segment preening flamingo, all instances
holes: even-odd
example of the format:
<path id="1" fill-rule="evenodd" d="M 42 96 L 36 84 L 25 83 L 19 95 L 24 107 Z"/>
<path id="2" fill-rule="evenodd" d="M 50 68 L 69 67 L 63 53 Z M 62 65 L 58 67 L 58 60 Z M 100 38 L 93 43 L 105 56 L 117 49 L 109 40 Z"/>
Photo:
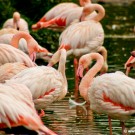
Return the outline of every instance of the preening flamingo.
<path id="1" fill-rule="evenodd" d="M 52 19 L 48 21 L 44 22 L 38 22 L 37 25 L 38 29 L 46 28 L 50 27 L 54 27 L 58 28 L 63 29 L 72 24 L 78 22 L 82 21 L 81 19 L 80 21 L 81 15 L 86 11 L 82 9 L 86 9 L 85 8 L 86 5 L 87 8 L 88 3 L 85 5 L 84 6 L 84 7 L 77 7 L 70 10 L 68 10 L 64 12 Z M 89 14 L 86 14 L 85 20 L 90 20 L 94 18 L 97 14 L 95 11 Z"/>
<path id="2" fill-rule="evenodd" d="M 76 57 L 74 60 L 75 74 L 76 76 L 76 69 L 78 61 L 77 59 L 76 58 L 81 56 L 82 55 L 91 52 L 101 52 L 101 50 L 103 55 L 104 53 L 104 57 L 105 63 L 103 68 L 104 68 L 103 72 L 106 72 L 108 68 L 107 61 L 107 50 L 102 46 L 104 41 L 104 31 L 100 22 L 99 22 L 105 15 L 105 11 L 103 7 L 101 5 L 97 4 L 88 4 L 84 7 L 83 12 L 83 13 L 81 17 L 82 22 L 79 22 L 71 25 L 66 28 L 61 34 L 59 40 L 59 45 L 60 45 L 59 49 L 64 48 L 67 50 L 67 55 L 73 55 Z M 85 21 L 85 16 L 86 16 L 94 11 L 97 10 L 98 12 L 98 14 L 92 19 L 88 21 Z M 75 87 L 76 91 L 77 91 L 78 84 L 78 80 L 76 77 L 75 81 L 76 80 L 75 84 L 76 88 Z M 75 92 L 76 97 L 79 94 L 77 94 L 78 92 Z"/>
<path id="3" fill-rule="evenodd" d="M 135 80 L 127 76 L 123 73 L 119 71 L 118 71 L 114 73 L 106 73 L 102 75 L 95 77 L 95 75 L 99 72 L 102 67 L 104 63 L 104 60 L 102 56 L 98 53 L 91 53 L 82 56 L 79 61 L 79 65 L 78 67 L 77 74 L 81 77 L 83 77 L 80 83 L 79 88 L 80 94 L 85 100 L 90 102 L 90 108 L 94 111 L 100 114 L 103 113 L 107 114 L 109 116 L 109 120 L 111 118 L 118 119 L 121 121 L 122 127 L 122 134 L 125 135 L 124 132 L 124 121 L 131 117 L 131 116 L 135 114 Z M 96 64 L 83 76 L 83 70 L 89 66 L 92 60 L 96 60 Z M 110 134 L 112 135 L 112 133 L 110 129 Z"/>
<path id="4" fill-rule="evenodd" d="M 66 54 L 65 48 L 60 50 L 58 50 L 52 57 L 49 63 L 49 66 L 38 66 L 26 69 L 22 71 L 9 80 L 7 81 L 15 82 L 19 83 L 24 84 L 29 88 L 32 94 L 36 109 L 45 109 L 45 107 L 53 102 L 61 99 L 64 98 L 67 92 L 67 81 L 65 73 Z M 58 69 L 57 71 L 55 68 L 49 67 L 56 63 L 58 62 L 59 60 L 59 64 Z"/>
<path id="5" fill-rule="evenodd" d="M 19 62 L 23 63 L 28 67 L 32 67 L 36 65 L 29 57 L 29 56 L 20 50 L 14 47 L 7 44 L 0 44 L 0 66 L 6 63 L 10 63 Z"/>
<path id="6" fill-rule="evenodd" d="M 0 83 L 5 83 L 5 80 L 8 80 L 21 71 L 27 68 L 28 68 L 24 63 L 16 62 L 12 63 L 6 63 L 0 66 Z"/>
<path id="7" fill-rule="evenodd" d="M 0 107 L 1 105 L 0 110 L 0 129 L 8 127 L 10 128 L 18 126 L 23 126 L 31 130 L 35 130 L 34 131 L 50 135 L 56 135 L 56 134 L 45 126 L 44 125 L 37 113 L 35 109 L 34 104 L 32 100 L 32 96 L 30 91 L 29 90 L 25 85 L 14 83 L 6 83 L 4 84 L 0 84 L 0 100 L 1 98 Z"/>
<path id="8" fill-rule="evenodd" d="M 28 33 L 29 33 L 28 23 L 22 18 L 21 17 L 20 13 L 18 12 L 14 12 L 13 14 L 13 18 L 7 19 L 3 25 L 3 28 L 13 28 L 20 31 L 24 31 Z"/>
<path id="9" fill-rule="evenodd" d="M 133 51 L 132 50 L 131 55 L 125 64 L 126 74 L 128 76 L 130 71 L 132 67 L 135 68 L 135 51 Z"/>
<path id="10" fill-rule="evenodd" d="M 30 57 L 34 62 L 36 58 L 36 53 L 38 53 L 43 52 L 44 54 L 44 55 L 48 56 L 52 56 L 52 55 L 47 49 L 40 46 L 37 42 L 30 34 L 25 32 L 20 31 L 15 34 L 4 34 L 0 36 L 0 43 L 4 43 L 9 44 L 17 48 L 19 47 L 21 50 L 27 54 L 29 54 Z"/>
<path id="11" fill-rule="evenodd" d="M 65 15 L 62 13 L 65 12 L 69 11 L 73 9 L 75 9 L 79 7 L 80 7 L 80 6 L 74 3 L 70 2 L 64 2 L 66 3 L 62 3 L 58 4 L 48 11 L 36 24 L 32 25 L 32 29 L 35 30 L 41 29 L 42 22 L 43 23 L 44 23 L 57 18 L 56 23 L 58 25 L 51 25 L 47 27 L 57 30 L 62 29 L 64 28 L 60 25 L 64 24 L 63 25 L 65 24 L 65 20 L 64 18 L 66 17 L 62 18 L 60 18 L 60 16 L 62 17 L 61 14 Z M 81 6 L 83 6 L 87 4 L 87 3 L 91 3 L 91 0 L 79 0 Z M 59 16 L 58 18 L 56 17 Z"/>

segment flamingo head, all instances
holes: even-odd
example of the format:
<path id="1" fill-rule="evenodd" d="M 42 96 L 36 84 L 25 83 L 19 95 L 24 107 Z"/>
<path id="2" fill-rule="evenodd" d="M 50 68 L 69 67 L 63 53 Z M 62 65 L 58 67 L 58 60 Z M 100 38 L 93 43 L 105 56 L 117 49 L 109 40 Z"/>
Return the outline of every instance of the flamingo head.
<path id="1" fill-rule="evenodd" d="M 83 77 L 83 73 L 84 69 L 86 69 L 91 63 L 91 59 L 90 58 L 88 59 L 87 55 L 89 54 L 87 54 L 85 55 L 80 58 L 78 67 L 77 71 L 77 75 L 81 77 L 82 78 Z"/>
<path id="2" fill-rule="evenodd" d="M 127 75 L 128 75 L 131 69 L 131 68 L 135 67 L 135 51 L 132 51 L 131 54 L 130 58 L 129 58 L 125 64 L 126 74 Z"/>
<path id="3" fill-rule="evenodd" d="M 20 13 L 18 12 L 14 12 L 13 16 L 13 20 L 15 28 L 15 29 L 19 30 L 19 26 L 20 18 Z"/>

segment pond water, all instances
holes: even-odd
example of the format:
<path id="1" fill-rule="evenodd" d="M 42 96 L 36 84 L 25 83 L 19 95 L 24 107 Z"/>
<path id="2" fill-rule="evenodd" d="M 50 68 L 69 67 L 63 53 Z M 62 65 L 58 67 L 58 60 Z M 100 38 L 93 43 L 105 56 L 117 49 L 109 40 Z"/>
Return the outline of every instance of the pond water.
<path id="1" fill-rule="evenodd" d="M 79 107 L 79 106 L 70 108 L 69 103 L 69 98 L 73 99 L 74 101 L 74 79 L 73 58 L 71 57 L 67 59 L 66 68 L 66 72 L 68 83 L 68 93 L 64 99 L 51 105 L 45 110 L 46 114 L 46 116 L 42 118 L 43 121 L 47 127 L 48 127 L 60 135 L 109 135 L 108 119 L 107 115 L 99 115 L 95 113 L 90 112 L 92 111 L 87 112 L 85 106 L 83 107 Z M 108 73 L 110 72 L 114 72 L 119 70 L 125 72 L 124 65 L 126 61 L 129 57 L 130 56 L 130 52 L 134 49 L 135 43 L 135 36 L 133 32 L 133 27 L 135 23 L 133 19 L 135 18 L 134 15 L 133 11 L 135 10 L 131 5 L 117 6 L 108 5 L 104 5 L 106 10 L 106 16 L 104 20 L 102 21 L 104 29 L 105 29 L 105 38 L 104 45 L 108 51 L 108 62 L 109 68 Z M 121 135 L 121 129 L 120 125 L 119 120 L 112 120 L 112 127 L 113 135 Z M 129 120 L 125 122 L 127 129 L 133 128 L 135 125 L 135 118 Z M 135 72 L 133 69 L 129 75 L 133 78 L 135 76 Z M 80 96 L 79 98 L 79 102 L 83 102 L 84 101 Z M 130 135 L 130 131 L 134 131 L 132 130 L 128 130 Z"/>

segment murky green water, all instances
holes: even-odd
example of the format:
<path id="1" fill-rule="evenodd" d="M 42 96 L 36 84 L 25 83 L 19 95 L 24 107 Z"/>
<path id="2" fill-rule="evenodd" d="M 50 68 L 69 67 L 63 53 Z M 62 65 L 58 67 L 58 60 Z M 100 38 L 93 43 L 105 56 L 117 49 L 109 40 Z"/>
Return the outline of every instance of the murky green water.
<path id="1" fill-rule="evenodd" d="M 87 115 L 86 112 L 85 108 L 79 107 L 70 108 L 68 99 L 70 98 L 74 99 L 74 77 L 73 62 L 73 58 L 68 58 L 66 66 L 67 68 L 66 72 L 67 76 L 69 91 L 69 92 L 66 97 L 62 100 L 53 104 L 46 109 L 46 115 L 43 119 L 43 120 L 48 127 L 60 135 L 102 135 L 109 135 L 108 121 L 108 117 L 105 115 L 100 115 L 93 113 L 93 115 L 91 114 Z M 121 7 L 117 6 L 105 5 L 106 11 L 106 17 L 103 22 L 103 26 L 105 29 L 106 36 L 104 44 L 108 51 L 108 62 L 109 68 L 108 72 L 114 72 L 119 70 L 125 72 L 124 65 L 126 61 L 130 55 L 130 53 L 135 47 L 135 36 L 133 32 L 133 27 L 135 23 L 133 20 L 134 17 L 132 8 L 131 7 L 126 5 Z M 114 135 L 121 135 L 121 129 L 120 124 L 118 120 L 112 120 L 113 134 Z M 135 126 L 135 118 L 130 120 L 129 120 L 125 123 L 127 128 L 129 129 Z M 135 76 L 135 72 L 133 69 L 130 74 L 131 78 Z M 129 130 L 129 134 L 130 134 L 134 131 L 135 133 L 135 130 Z M 80 96 L 80 102 L 84 101 Z"/>

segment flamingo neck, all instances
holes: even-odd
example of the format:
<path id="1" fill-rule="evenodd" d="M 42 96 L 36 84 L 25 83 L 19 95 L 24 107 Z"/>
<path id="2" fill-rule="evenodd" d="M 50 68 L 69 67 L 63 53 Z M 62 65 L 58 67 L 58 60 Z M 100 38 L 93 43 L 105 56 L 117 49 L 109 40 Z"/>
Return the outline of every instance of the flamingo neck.
<path id="1" fill-rule="evenodd" d="M 63 84 L 64 88 L 63 93 L 61 95 L 59 99 L 62 99 L 64 96 L 65 98 L 65 96 L 67 92 L 67 81 L 65 71 L 66 57 L 67 57 L 66 50 L 65 49 L 61 49 L 57 51 L 53 56 L 51 60 L 48 65 L 54 66 L 52 65 L 56 64 L 59 60 L 58 71 L 62 74 L 64 81 L 64 86 Z"/>
<path id="2" fill-rule="evenodd" d="M 79 86 L 80 95 L 87 101 L 89 101 L 88 96 L 88 91 L 91 84 L 95 75 L 99 72 L 102 67 L 104 62 L 103 57 L 102 57 L 98 54 L 99 55 L 91 54 L 86 58 L 91 59 L 95 59 L 96 60 L 96 64 L 88 71 L 82 79 Z"/>
<path id="3" fill-rule="evenodd" d="M 25 33 L 26 32 L 18 32 L 18 33 L 14 35 L 11 41 L 11 45 L 15 47 L 16 48 L 20 47 L 19 46 L 19 41 L 22 37 L 23 38 L 26 40 L 28 46 L 29 41 L 30 43 L 31 36 L 30 35 Z"/>
<path id="4" fill-rule="evenodd" d="M 107 72 L 108 68 L 107 59 L 107 51 L 105 47 L 103 46 L 101 46 L 98 51 L 103 57 L 104 59 L 104 64 L 101 70 L 100 71 L 101 74 Z"/>
<path id="5" fill-rule="evenodd" d="M 96 10 L 98 12 L 96 16 L 91 19 L 94 20 L 98 22 L 102 20 L 105 15 L 105 9 L 103 8 L 104 7 L 98 4 L 88 4 L 84 7 L 81 19 L 83 21 L 85 21 L 85 18 L 89 15 Z"/>

